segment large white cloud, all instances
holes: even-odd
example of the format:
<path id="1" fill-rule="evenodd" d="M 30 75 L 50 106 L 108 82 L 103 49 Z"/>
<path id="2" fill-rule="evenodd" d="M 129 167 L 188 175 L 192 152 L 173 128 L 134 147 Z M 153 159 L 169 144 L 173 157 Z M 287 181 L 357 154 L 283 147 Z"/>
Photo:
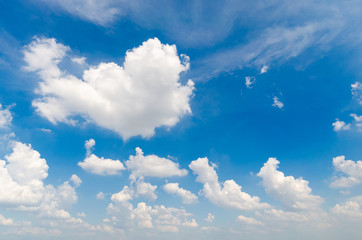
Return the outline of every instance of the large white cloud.
<path id="1" fill-rule="evenodd" d="M 198 202 L 198 197 L 194 194 L 191 192 L 180 187 L 179 188 L 179 183 L 168 183 L 163 186 L 164 191 L 168 193 L 169 194 L 174 194 L 179 196 L 182 198 L 182 202 L 185 204 L 192 204 Z"/>
<path id="2" fill-rule="evenodd" d="M 210 166 L 207 158 L 200 158 L 192 162 L 189 166 L 193 173 L 197 175 L 196 181 L 197 181 L 203 184 L 203 193 L 207 199 L 216 205 L 223 207 L 234 208 L 244 210 L 249 210 L 265 208 L 270 206 L 266 203 L 261 203 L 259 197 L 255 196 L 251 196 L 247 193 L 241 191 L 241 187 L 233 180 L 227 180 L 221 185 L 218 180 L 218 176 L 214 168 L 214 166 Z"/>
<path id="3" fill-rule="evenodd" d="M 140 135 L 145 138 L 153 137 L 156 127 L 172 127 L 186 114 L 192 113 L 189 103 L 194 89 L 194 84 L 190 79 L 186 85 L 182 85 L 179 80 L 181 73 L 189 69 L 189 57 L 182 55 L 182 60 L 177 54 L 176 45 L 162 44 L 157 38 L 150 39 L 137 48 L 127 51 L 123 67 L 113 63 L 101 63 L 84 71 L 82 80 L 59 68 L 59 64 L 67 55 L 71 48 L 59 43 L 54 39 L 42 38 L 35 38 L 24 50 L 24 59 L 27 64 L 25 70 L 37 72 L 42 80 L 36 92 L 40 96 L 32 102 L 38 113 L 53 123 L 62 122 L 70 124 L 76 124 L 75 118 L 79 116 L 102 127 L 115 131 L 125 139 L 134 136 Z"/>
<path id="4" fill-rule="evenodd" d="M 318 209 L 323 200 L 320 196 L 312 195 L 312 189 L 308 186 L 309 182 L 300 178 L 296 179 L 292 176 L 285 176 L 283 172 L 277 170 L 279 162 L 276 158 L 269 158 L 257 175 L 263 179 L 263 182 L 262 182 L 266 192 L 276 199 L 283 203 L 284 206 L 289 210 L 314 210 Z"/>
<path id="5" fill-rule="evenodd" d="M 156 177 L 160 178 L 176 176 L 183 176 L 187 175 L 187 170 L 179 168 L 179 164 L 172 161 L 166 158 L 163 158 L 156 155 L 144 155 L 143 150 L 137 147 L 135 156 L 131 155 L 125 163 L 127 169 L 131 171 L 130 179 L 133 179 L 147 177 Z"/>
<path id="6" fill-rule="evenodd" d="M 83 169 L 92 173 L 100 175 L 113 175 L 120 174 L 121 170 L 125 170 L 123 163 L 118 160 L 106 159 L 102 157 L 99 157 L 94 154 L 91 153 L 92 148 L 94 147 L 95 143 L 94 139 L 89 139 L 91 140 L 86 141 L 85 145 L 87 152 L 86 158 L 81 162 L 78 162 L 78 165 Z"/>
<path id="7" fill-rule="evenodd" d="M 333 165 L 336 171 L 344 174 L 348 176 L 347 177 L 343 176 L 337 179 L 329 185 L 332 187 L 338 188 L 343 187 L 348 188 L 346 187 L 351 187 L 362 182 L 362 161 L 357 161 L 355 162 L 351 160 L 346 160 L 344 155 L 338 156 L 334 158 L 333 159 Z"/>

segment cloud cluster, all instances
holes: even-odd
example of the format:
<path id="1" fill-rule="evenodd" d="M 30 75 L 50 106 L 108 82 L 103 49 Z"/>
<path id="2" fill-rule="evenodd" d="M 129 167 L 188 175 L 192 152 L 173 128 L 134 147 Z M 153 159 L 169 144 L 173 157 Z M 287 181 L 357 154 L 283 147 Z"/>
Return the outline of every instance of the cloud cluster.
<path id="1" fill-rule="evenodd" d="M 203 189 L 202 191 L 206 198 L 216 205 L 223 207 L 232 208 L 243 210 L 249 210 L 265 208 L 270 206 L 266 203 L 261 203 L 259 197 L 255 196 L 251 196 L 246 193 L 241 191 L 241 186 L 237 184 L 234 180 L 228 180 L 220 184 L 218 177 L 213 165 L 210 166 L 207 158 L 200 158 L 192 162 L 189 166 L 195 175 L 197 175 L 196 181 L 203 184 Z"/>
<path id="2" fill-rule="evenodd" d="M 194 89 L 194 84 L 190 79 L 186 85 L 182 85 L 179 80 L 181 73 L 189 69 L 189 58 L 183 54 L 181 60 L 177 53 L 176 46 L 162 44 L 157 38 L 148 40 L 138 47 L 127 51 L 122 67 L 114 63 L 101 63 L 97 66 L 93 66 L 83 72 L 83 79 L 79 79 L 65 71 L 60 69 L 59 64 L 71 49 L 52 38 L 35 38 L 24 50 L 24 61 L 28 64 L 23 68 L 28 71 L 36 72 L 42 80 L 36 92 L 40 96 L 32 102 L 38 113 L 53 123 L 62 122 L 73 125 L 77 123 L 76 117 L 80 116 L 87 121 L 116 132 L 125 139 L 139 135 L 145 138 L 153 136 L 157 127 L 172 127 L 186 114 L 192 114 L 189 102 Z"/>

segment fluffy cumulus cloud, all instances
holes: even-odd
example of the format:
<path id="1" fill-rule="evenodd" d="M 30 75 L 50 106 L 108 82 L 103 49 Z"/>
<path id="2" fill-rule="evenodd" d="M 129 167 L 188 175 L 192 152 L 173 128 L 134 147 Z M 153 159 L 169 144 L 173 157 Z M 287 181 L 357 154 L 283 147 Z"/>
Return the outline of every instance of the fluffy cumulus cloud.
<path id="1" fill-rule="evenodd" d="M 346 188 L 351 187 L 362 182 L 362 161 L 358 161 L 346 160 L 344 155 L 338 156 L 334 158 L 333 159 L 333 165 L 336 171 L 345 175 L 347 176 L 342 176 L 330 184 L 331 187 L 338 188 Z"/>
<path id="2" fill-rule="evenodd" d="M 244 210 L 250 210 L 264 208 L 269 207 L 269 205 L 265 203 L 261 203 L 259 197 L 255 196 L 251 196 L 247 193 L 241 191 L 241 186 L 237 184 L 234 180 L 228 180 L 220 184 L 218 177 L 213 164 L 210 166 L 207 158 L 200 158 L 192 162 L 189 166 L 195 175 L 197 175 L 196 181 L 203 184 L 203 188 L 202 192 L 205 196 L 209 200 L 216 205 L 223 207 L 239 209 Z"/>
<path id="3" fill-rule="evenodd" d="M 194 194 L 191 192 L 180 187 L 179 188 L 179 183 L 168 183 L 163 186 L 164 191 L 170 194 L 174 194 L 177 195 L 182 198 L 182 202 L 185 204 L 192 204 L 197 202 L 198 201 L 198 197 Z"/>
<path id="4" fill-rule="evenodd" d="M 319 196 L 311 195 L 312 189 L 308 186 L 309 182 L 300 178 L 296 179 L 292 176 L 285 176 L 283 172 L 277 170 L 279 162 L 276 158 L 269 158 L 257 175 L 263 179 L 263 185 L 265 189 L 266 193 L 283 203 L 284 207 L 285 207 L 289 210 L 295 211 L 296 210 L 314 210 L 319 209 L 320 205 L 324 200 Z"/>
<path id="5" fill-rule="evenodd" d="M 160 157 L 156 155 L 144 155 L 143 151 L 138 146 L 136 149 L 136 155 L 131 155 L 125 163 L 127 169 L 131 171 L 130 178 L 134 179 L 138 178 L 151 177 L 156 177 L 160 178 L 176 176 L 183 176 L 187 175 L 187 170 L 183 169 L 180 169 L 179 164 L 172 161 L 172 160 Z"/>
<path id="6" fill-rule="evenodd" d="M 0 104 L 0 128 L 5 128 L 3 127 L 9 126 L 12 120 L 12 115 L 9 109 L 7 108 L 3 108 L 2 104 Z"/>
<path id="7" fill-rule="evenodd" d="M 88 171 L 95 174 L 102 175 L 113 175 L 120 174 L 121 170 L 125 170 L 123 163 L 118 160 L 106 159 L 102 157 L 99 157 L 94 154 L 91 153 L 94 146 L 95 146 L 95 142 L 94 139 L 89 139 L 91 140 L 86 141 L 85 145 L 87 152 L 86 157 L 83 161 L 78 163 L 79 166 L 86 171 Z"/>
<path id="8" fill-rule="evenodd" d="M 114 63 L 101 63 L 84 71 L 82 80 L 59 68 L 59 63 L 68 57 L 69 47 L 57 42 L 52 38 L 35 38 L 24 50 L 25 70 L 36 72 L 41 79 L 39 86 L 35 92 L 40 96 L 32 102 L 38 113 L 53 123 L 63 122 L 69 124 L 77 124 L 76 118 L 81 117 L 87 121 L 116 132 L 125 139 L 139 135 L 145 138 L 153 136 L 157 127 L 172 127 L 186 114 L 192 114 L 189 102 L 194 90 L 194 83 L 190 80 L 183 86 L 179 80 L 181 73 L 189 69 L 189 58 L 184 55 L 179 58 L 175 45 L 162 44 L 157 38 L 146 41 L 142 45 L 127 52 L 122 67 Z"/>

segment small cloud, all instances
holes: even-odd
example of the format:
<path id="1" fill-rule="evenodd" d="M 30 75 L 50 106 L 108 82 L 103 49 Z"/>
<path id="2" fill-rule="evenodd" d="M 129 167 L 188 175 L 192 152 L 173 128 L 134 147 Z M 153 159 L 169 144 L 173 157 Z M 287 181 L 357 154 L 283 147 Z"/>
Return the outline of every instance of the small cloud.
<path id="1" fill-rule="evenodd" d="M 48 133 L 48 134 L 52 132 L 52 130 L 44 128 L 40 128 L 39 130 L 43 132 Z"/>
<path id="2" fill-rule="evenodd" d="M 343 121 L 341 121 L 337 118 L 335 122 L 331 125 L 334 127 L 334 131 L 336 131 L 349 130 L 350 128 L 350 124 L 347 124 Z"/>
<path id="3" fill-rule="evenodd" d="M 283 102 L 282 102 L 278 99 L 279 98 L 275 96 L 274 98 L 273 96 L 273 101 L 274 101 L 272 105 L 274 107 L 278 107 L 276 108 L 282 109 L 284 106 Z"/>
<path id="4" fill-rule="evenodd" d="M 101 200 L 105 199 L 105 194 L 103 192 L 99 192 L 96 196 L 97 199 Z"/>
<path id="5" fill-rule="evenodd" d="M 71 61 L 80 65 L 81 65 L 85 64 L 86 58 L 87 57 L 75 57 L 71 58 Z"/>
<path id="6" fill-rule="evenodd" d="M 206 219 L 205 217 L 205 221 L 210 222 L 210 223 L 214 221 L 215 217 L 212 213 L 208 213 L 208 215 Z"/>
<path id="7" fill-rule="evenodd" d="M 265 65 L 261 68 L 260 73 L 260 74 L 264 74 L 265 73 L 269 70 L 269 66 Z"/>
<path id="8" fill-rule="evenodd" d="M 241 215 L 239 217 L 238 215 L 237 221 L 248 224 L 255 225 L 263 225 L 263 223 L 253 218 L 249 217 L 246 217 Z"/>
<path id="9" fill-rule="evenodd" d="M 247 88 L 252 88 L 252 85 L 255 83 L 256 79 L 255 77 L 251 76 L 252 77 L 248 76 L 246 77 L 245 78 L 245 84 Z"/>
<path id="10" fill-rule="evenodd" d="M 83 212 L 79 213 L 77 213 L 78 218 L 79 217 L 81 217 L 85 218 L 86 216 L 87 215 Z"/>

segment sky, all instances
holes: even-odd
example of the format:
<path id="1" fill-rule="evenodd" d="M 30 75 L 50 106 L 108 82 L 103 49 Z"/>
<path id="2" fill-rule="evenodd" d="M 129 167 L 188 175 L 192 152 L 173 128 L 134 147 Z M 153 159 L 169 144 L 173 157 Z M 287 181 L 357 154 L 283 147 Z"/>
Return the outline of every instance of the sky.
<path id="1" fill-rule="evenodd" d="M 362 216 L 362 34 L 361 17 L 362 5 L 360 1 L 306 1 L 297 2 L 278 0 L 209 1 L 83 0 L 13 0 L 0 3 L 0 239 L 126 239 L 252 239 L 260 240 L 287 239 L 360 239 Z"/>

